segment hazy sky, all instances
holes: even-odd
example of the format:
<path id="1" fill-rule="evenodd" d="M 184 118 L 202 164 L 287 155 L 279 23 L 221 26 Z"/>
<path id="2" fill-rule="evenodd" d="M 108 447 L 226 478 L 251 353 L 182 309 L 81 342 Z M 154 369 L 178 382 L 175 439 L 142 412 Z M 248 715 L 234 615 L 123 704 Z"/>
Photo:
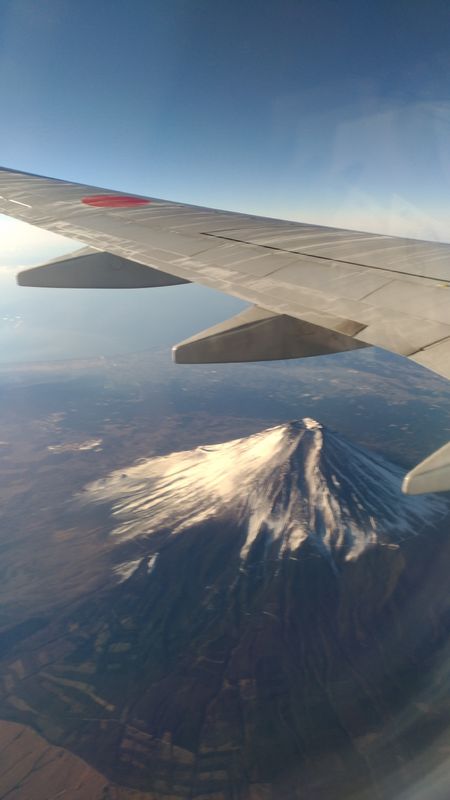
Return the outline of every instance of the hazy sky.
<path id="1" fill-rule="evenodd" d="M 420 3 L 413 0 L 282 0 L 94 0 L 0 0 L 0 162 L 3 166 L 164 198 L 295 219 L 449 241 L 450 208 L 450 5 L 447 0 Z M 24 321 L 46 319 L 48 341 L 67 324 L 71 335 L 80 328 L 103 338 L 108 319 L 115 321 L 118 308 L 129 309 L 129 331 L 139 318 L 134 341 L 144 340 L 148 320 L 164 313 L 181 294 L 176 309 L 184 307 L 183 288 L 155 293 L 131 293 L 123 304 L 119 296 L 18 292 L 8 267 L 45 261 L 74 244 L 0 216 L 0 328 L 9 332 L 0 360 L 13 359 L 12 334 Z M 185 314 L 196 308 L 188 330 L 200 329 L 208 306 L 216 302 L 217 319 L 227 316 L 241 304 L 191 288 Z M 115 325 L 110 334 L 125 338 Z"/>

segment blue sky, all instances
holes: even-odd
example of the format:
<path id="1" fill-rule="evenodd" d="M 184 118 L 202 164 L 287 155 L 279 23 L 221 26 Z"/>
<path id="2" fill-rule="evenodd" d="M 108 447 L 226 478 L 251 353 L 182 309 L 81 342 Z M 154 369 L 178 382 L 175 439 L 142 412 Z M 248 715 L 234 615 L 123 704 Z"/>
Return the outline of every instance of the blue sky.
<path id="1" fill-rule="evenodd" d="M 76 0 L 1 0 L 0 5 L 0 165 L 126 191 L 218 207 L 360 229 L 449 241 L 450 209 L 450 6 L 447 0 L 420 3 L 413 0 L 321 0 L 270 2 L 263 0 Z M 55 306 L 54 294 L 42 294 L 34 301 L 14 289 L 10 267 L 38 262 L 74 247 L 73 243 L 0 217 L 0 318 L 40 312 L 45 301 L 49 310 Z M 139 340 L 143 335 L 146 308 L 161 309 L 170 289 L 157 294 L 128 295 L 130 320 L 140 315 Z M 66 310 L 53 320 L 56 328 L 80 301 L 73 295 L 59 293 L 58 306 Z M 113 318 L 119 298 L 101 295 L 98 319 Z M 218 319 L 241 306 L 216 299 Z M 196 311 L 214 301 L 199 295 Z M 75 331 L 81 321 L 74 317 L 70 324 Z"/>
<path id="2" fill-rule="evenodd" d="M 264 0 L 130 0 L 76 0 L 2 0 L 0 7 L 0 98 L 1 102 L 0 163 L 20 169 L 191 202 L 358 227 L 395 228 L 401 232 L 443 237 L 450 205 L 450 83 L 450 7 L 447 0 L 415 1 L 314 0 L 275 3 Z"/>

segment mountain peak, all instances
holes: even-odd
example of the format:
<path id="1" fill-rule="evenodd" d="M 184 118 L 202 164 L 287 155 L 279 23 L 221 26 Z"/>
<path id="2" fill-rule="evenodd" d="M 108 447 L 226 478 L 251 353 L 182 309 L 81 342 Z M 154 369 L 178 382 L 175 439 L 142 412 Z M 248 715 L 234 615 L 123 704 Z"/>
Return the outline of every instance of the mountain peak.
<path id="1" fill-rule="evenodd" d="M 303 426 L 307 429 L 312 430 L 322 429 L 322 425 L 317 421 L 311 418 L 305 417 L 302 421 Z"/>
<path id="2" fill-rule="evenodd" d="M 243 539 L 240 554 L 243 561 L 248 560 L 257 541 L 265 541 L 265 551 L 273 557 L 295 552 L 307 539 L 328 557 L 357 558 L 369 544 L 379 542 L 396 542 L 442 516 L 448 509 L 443 500 L 435 496 L 407 497 L 401 493 L 402 470 L 376 454 L 356 446 L 310 417 L 267 429 L 248 437 L 146 460 L 89 485 L 84 492 L 84 500 L 111 503 L 117 525 L 114 531 L 120 541 L 168 530 L 177 535 L 209 520 L 225 518 L 243 529 Z"/>

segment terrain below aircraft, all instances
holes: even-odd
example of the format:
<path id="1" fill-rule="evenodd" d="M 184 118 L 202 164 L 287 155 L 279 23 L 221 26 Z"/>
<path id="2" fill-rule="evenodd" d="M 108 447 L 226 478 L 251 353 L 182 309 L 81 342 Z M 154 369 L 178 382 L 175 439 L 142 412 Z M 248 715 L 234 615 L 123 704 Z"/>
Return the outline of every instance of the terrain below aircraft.
<path id="1" fill-rule="evenodd" d="M 249 301 L 252 305 L 238 315 L 175 346 L 174 359 L 179 363 L 234 362 L 309 357 L 376 345 L 408 358 L 450 379 L 450 245 L 311 225 L 217 210 L 124 193 L 0 168 L 0 212 L 84 243 L 80 251 L 18 274 L 19 285 L 72 288 L 129 288 L 162 286 L 195 282 Z M 450 441 L 407 474 L 402 489 L 409 494 L 450 490 Z"/>

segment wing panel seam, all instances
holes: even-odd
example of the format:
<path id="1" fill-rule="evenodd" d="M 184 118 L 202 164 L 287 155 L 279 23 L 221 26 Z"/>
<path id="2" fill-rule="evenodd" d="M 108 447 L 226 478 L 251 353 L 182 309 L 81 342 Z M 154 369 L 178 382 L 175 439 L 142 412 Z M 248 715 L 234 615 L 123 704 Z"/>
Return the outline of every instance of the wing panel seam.
<path id="1" fill-rule="evenodd" d="M 420 277 L 437 282 L 446 282 L 449 278 L 441 277 L 431 277 L 398 269 L 376 266 L 358 262 L 304 252 L 265 244 L 250 242 L 232 237 L 220 236 L 207 232 L 202 232 L 202 235 L 217 239 L 221 239 L 225 241 L 231 241 L 246 245 L 260 247 L 268 250 L 289 253 L 293 255 L 303 256 L 312 259 L 349 265 L 364 268 L 374 269 L 384 272 L 388 272 L 415 278 Z"/>

